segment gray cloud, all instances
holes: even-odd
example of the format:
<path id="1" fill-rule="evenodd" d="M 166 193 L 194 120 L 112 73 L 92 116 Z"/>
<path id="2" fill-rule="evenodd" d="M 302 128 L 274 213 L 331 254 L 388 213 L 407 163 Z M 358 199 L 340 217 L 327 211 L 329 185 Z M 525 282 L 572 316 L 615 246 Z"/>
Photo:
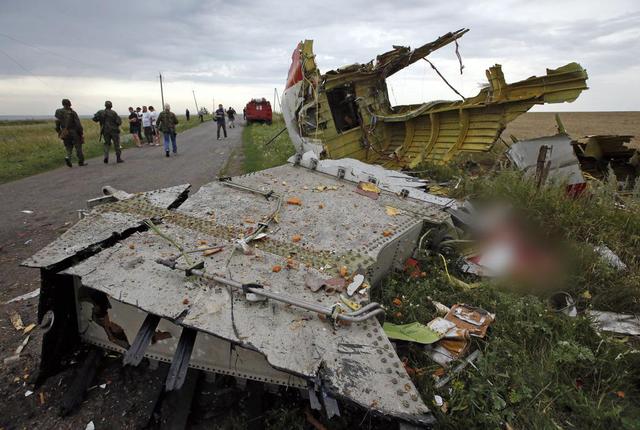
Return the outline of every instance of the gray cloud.
<path id="1" fill-rule="evenodd" d="M 345 64 L 368 61 L 395 44 L 416 46 L 449 31 L 464 27 L 472 29 L 460 42 L 462 56 L 469 63 L 482 65 L 480 70 L 464 69 L 473 78 L 482 77 L 483 69 L 497 62 L 504 64 L 508 78 L 510 67 L 520 78 L 544 72 L 544 67 L 556 67 L 576 60 L 589 70 L 592 96 L 583 104 L 580 98 L 573 108 L 584 110 L 617 110 L 610 84 L 599 94 L 598 81 L 623 76 L 618 93 L 630 94 L 630 87 L 639 87 L 640 9 L 633 1 L 613 0 L 605 3 L 510 0 L 506 2 L 469 2 L 459 1 L 427 2 L 416 0 L 398 2 L 328 1 L 304 5 L 300 2 L 282 1 L 269 4 L 255 0 L 162 2 L 145 0 L 100 2 L 40 1 L 24 2 L 4 1 L 0 6 L 0 75 L 6 77 L 36 76 L 45 81 L 51 78 L 87 78 L 134 82 L 151 82 L 162 70 L 169 83 L 183 81 L 201 85 L 265 87 L 265 95 L 284 84 L 292 49 L 303 38 L 314 38 L 320 68 L 325 71 Z M 446 48 L 433 59 L 455 71 L 454 50 Z M 406 76 L 425 74 L 423 65 Z M 635 100 L 640 100 L 640 90 L 634 89 Z M 36 108 L 39 101 L 35 98 L 29 102 Z M 13 113 L 5 105 L 1 113 Z M 640 102 L 633 101 L 633 109 L 640 107 Z"/>

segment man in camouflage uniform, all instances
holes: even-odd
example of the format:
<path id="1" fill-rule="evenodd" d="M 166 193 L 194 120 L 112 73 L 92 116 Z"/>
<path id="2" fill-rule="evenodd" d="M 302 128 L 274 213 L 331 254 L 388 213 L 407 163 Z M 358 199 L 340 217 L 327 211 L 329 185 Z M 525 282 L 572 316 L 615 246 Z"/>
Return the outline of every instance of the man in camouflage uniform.
<path id="1" fill-rule="evenodd" d="M 79 166 L 85 166 L 82 145 L 84 141 L 82 125 L 76 112 L 71 107 L 71 103 L 69 99 L 62 99 L 62 108 L 56 109 L 55 116 L 56 131 L 64 144 L 66 151 L 65 163 L 68 167 L 72 167 L 71 157 L 73 149 L 75 148 Z"/>
<path id="2" fill-rule="evenodd" d="M 165 103 L 164 111 L 159 114 L 156 123 L 156 127 L 163 133 L 164 143 L 164 148 L 166 157 L 170 156 L 170 143 L 171 141 L 173 153 L 177 155 L 176 132 L 176 125 L 178 124 L 178 120 L 175 114 L 170 111 L 170 105 Z"/>
<path id="3" fill-rule="evenodd" d="M 113 142 L 116 155 L 117 163 L 121 163 L 125 161 L 121 158 L 120 133 L 120 126 L 122 122 L 118 114 L 112 110 L 112 105 L 111 101 L 105 101 L 105 109 L 99 111 L 94 115 L 93 120 L 95 122 L 99 122 L 101 127 L 100 133 L 104 138 L 104 163 L 107 164 L 109 160 L 109 150 L 112 140 Z"/>

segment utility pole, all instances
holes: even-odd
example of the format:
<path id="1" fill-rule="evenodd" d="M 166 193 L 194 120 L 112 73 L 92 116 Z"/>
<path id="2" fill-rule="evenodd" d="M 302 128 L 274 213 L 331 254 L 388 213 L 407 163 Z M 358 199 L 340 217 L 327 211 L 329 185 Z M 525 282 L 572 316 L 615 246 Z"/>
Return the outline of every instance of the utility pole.
<path id="1" fill-rule="evenodd" d="M 198 115 L 200 111 L 199 110 L 195 94 L 195 92 L 196 91 L 192 90 L 193 95 L 196 108 L 196 112 Z"/>
<path id="2" fill-rule="evenodd" d="M 282 109 L 279 95 L 277 89 L 278 88 L 274 88 L 274 102 L 273 107 L 274 105 L 274 112 L 276 105 L 278 108 L 280 113 L 282 113 Z"/>
<path id="3" fill-rule="evenodd" d="M 163 85 L 162 76 L 160 72 L 159 73 L 159 77 L 161 94 L 162 106 L 162 110 L 164 110 L 165 103 L 164 100 L 163 89 Z"/>

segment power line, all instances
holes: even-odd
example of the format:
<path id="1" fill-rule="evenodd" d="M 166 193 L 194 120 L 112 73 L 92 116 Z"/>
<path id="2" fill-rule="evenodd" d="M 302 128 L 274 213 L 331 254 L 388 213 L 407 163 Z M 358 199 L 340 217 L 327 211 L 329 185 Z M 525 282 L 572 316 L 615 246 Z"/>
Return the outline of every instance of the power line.
<path id="1" fill-rule="evenodd" d="M 30 70 L 24 66 L 14 58 L 6 52 L 0 48 L 0 52 L 8 58 L 15 64 L 32 77 L 36 78 L 39 81 L 46 87 L 48 88 L 47 84 L 43 81 Z"/>
<path id="2" fill-rule="evenodd" d="M 60 97 L 60 94 L 56 89 L 55 94 L 49 90 L 52 88 L 46 83 L 38 76 L 36 75 L 29 69 L 23 65 L 16 59 L 0 48 L 0 52 L 5 56 L 31 77 L 37 79 L 46 89 L 47 94 L 54 97 Z M 89 107 L 81 103 L 75 103 L 78 105 L 86 109 Z"/>
<path id="3" fill-rule="evenodd" d="M 99 68 L 98 66 L 78 60 L 72 57 L 52 51 L 52 50 L 31 44 L 18 39 L 10 35 L 0 32 L 0 36 L 2 36 L 16 42 L 29 47 L 49 54 L 54 56 L 58 58 L 62 58 L 93 68 Z"/>

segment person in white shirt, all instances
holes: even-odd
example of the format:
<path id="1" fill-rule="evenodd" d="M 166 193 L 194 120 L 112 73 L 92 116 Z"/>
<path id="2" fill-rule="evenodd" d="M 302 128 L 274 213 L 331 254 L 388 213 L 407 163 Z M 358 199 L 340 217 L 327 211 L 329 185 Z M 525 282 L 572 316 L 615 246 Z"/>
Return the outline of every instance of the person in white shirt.
<path id="1" fill-rule="evenodd" d="M 159 146 L 159 133 L 156 127 L 156 121 L 159 115 L 152 106 L 149 106 L 148 111 L 149 109 L 150 115 L 152 132 L 153 136 L 153 142 L 154 142 L 152 146 Z"/>
<path id="2" fill-rule="evenodd" d="M 147 144 L 152 146 L 153 141 L 152 116 L 151 112 L 149 112 L 146 106 L 142 106 L 142 125 Z"/>

